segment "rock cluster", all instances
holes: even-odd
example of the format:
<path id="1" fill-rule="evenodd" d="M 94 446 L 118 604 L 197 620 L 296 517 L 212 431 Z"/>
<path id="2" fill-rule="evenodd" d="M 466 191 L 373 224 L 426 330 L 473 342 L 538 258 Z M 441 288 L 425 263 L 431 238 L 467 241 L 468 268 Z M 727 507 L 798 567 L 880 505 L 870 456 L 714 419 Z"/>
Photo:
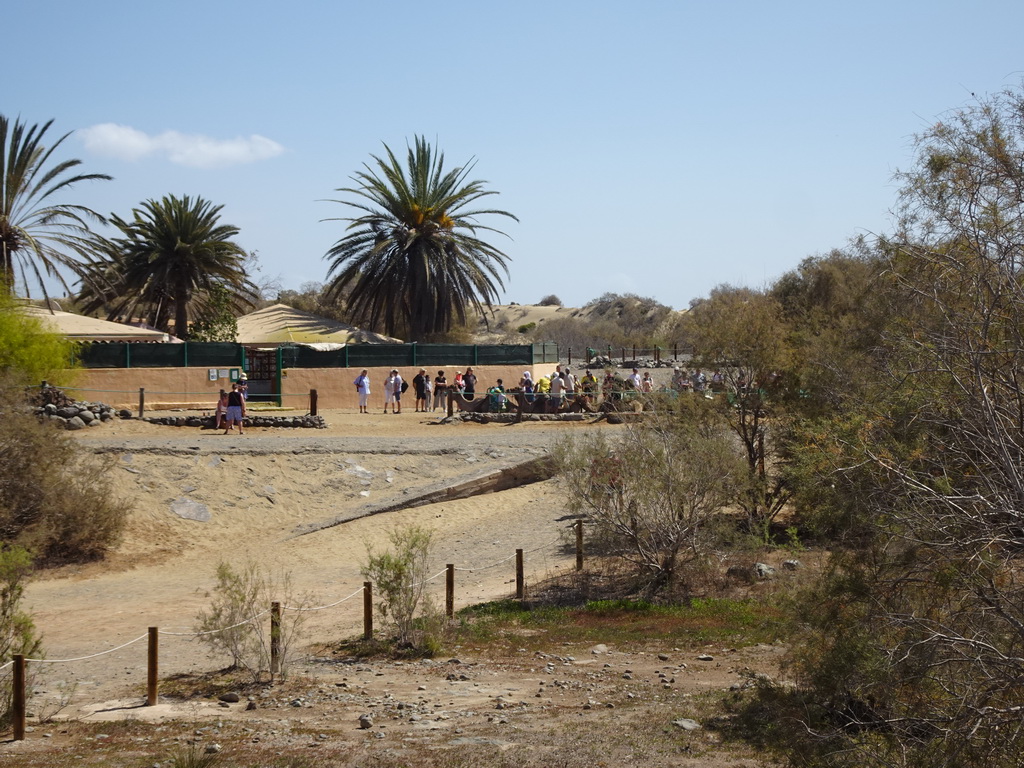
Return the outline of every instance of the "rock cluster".
<path id="1" fill-rule="evenodd" d="M 62 405 L 48 403 L 34 408 L 34 413 L 42 420 L 64 429 L 71 430 L 77 430 L 87 427 L 96 427 L 105 422 L 110 421 L 119 415 L 112 406 L 96 402 L 84 402 L 75 401 Z"/>
<path id="2" fill-rule="evenodd" d="M 619 358 L 610 358 L 605 355 L 598 355 L 591 359 L 588 365 L 584 361 L 574 362 L 573 368 L 582 370 L 583 368 L 598 369 L 615 368 L 630 369 L 634 368 L 643 369 L 671 368 L 688 364 L 692 357 L 688 353 L 676 359 L 669 357 L 662 357 L 659 361 L 652 357 L 647 357 L 630 360 L 623 360 Z"/>
<path id="3" fill-rule="evenodd" d="M 243 421 L 244 427 L 293 428 L 302 428 L 325 429 L 327 425 L 323 417 L 319 415 L 314 416 L 309 414 L 301 416 L 279 416 L 247 415 Z M 143 421 L 154 424 L 183 427 L 198 427 L 212 430 L 215 426 L 215 416 L 192 416 L 175 416 L 143 417 Z"/>

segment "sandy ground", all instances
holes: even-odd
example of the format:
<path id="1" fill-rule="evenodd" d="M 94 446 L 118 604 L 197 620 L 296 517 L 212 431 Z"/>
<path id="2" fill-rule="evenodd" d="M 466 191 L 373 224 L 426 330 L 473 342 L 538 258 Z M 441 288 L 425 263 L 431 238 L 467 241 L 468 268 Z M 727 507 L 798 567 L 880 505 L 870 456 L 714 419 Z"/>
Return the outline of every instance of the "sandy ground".
<path id="1" fill-rule="evenodd" d="M 240 568 L 253 561 L 277 576 L 289 572 L 294 590 L 278 599 L 315 607 L 345 602 L 310 613 L 306 629 L 310 642 L 357 635 L 362 627 L 361 569 L 369 545 L 381 548 L 394 528 L 414 522 L 434 531 L 432 575 L 444 572 L 446 562 L 455 564 L 457 607 L 513 594 L 515 549 L 525 549 L 527 583 L 570 565 L 575 557 L 565 546 L 568 521 L 553 480 L 498 493 L 367 517 L 305 535 L 296 535 L 297 528 L 416 493 L 421 488 L 545 454 L 555 439 L 569 439 L 588 425 L 439 425 L 434 418 L 414 413 L 394 415 L 327 412 L 328 430 L 248 430 L 244 436 L 127 421 L 76 434 L 76 439 L 109 458 L 115 489 L 134 505 L 125 539 L 106 562 L 64 569 L 30 585 L 26 600 L 44 637 L 47 659 L 77 659 L 111 649 L 145 635 L 151 625 L 166 633 L 192 633 L 197 613 L 206 607 L 219 561 Z M 144 694 L 147 643 L 143 640 L 120 650 L 82 661 L 43 664 L 52 691 L 74 681 L 76 708 L 131 690 Z M 215 669 L 229 660 L 209 656 L 206 647 L 186 635 L 161 634 L 161 676 Z M 443 600 L 444 576 L 431 582 L 431 592 Z"/>

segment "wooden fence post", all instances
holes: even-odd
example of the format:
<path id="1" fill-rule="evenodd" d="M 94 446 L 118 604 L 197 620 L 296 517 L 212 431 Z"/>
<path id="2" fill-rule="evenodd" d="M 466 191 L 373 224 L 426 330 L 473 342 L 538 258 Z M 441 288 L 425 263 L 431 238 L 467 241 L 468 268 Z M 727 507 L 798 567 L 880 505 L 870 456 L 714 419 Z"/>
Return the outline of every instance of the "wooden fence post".
<path id="1" fill-rule="evenodd" d="M 281 669 L 281 661 L 280 657 L 281 645 L 281 603 L 274 600 L 271 604 L 270 655 L 271 653 L 270 666 L 270 670 L 272 681 L 276 674 L 280 673 Z"/>
<path id="2" fill-rule="evenodd" d="M 318 393 L 316 389 L 310 389 L 309 395 L 310 405 L 310 416 L 318 416 Z"/>
<path id="3" fill-rule="evenodd" d="M 159 657 L 158 634 L 158 627 L 148 627 L 147 679 L 147 706 L 155 706 L 158 702 Z"/>
<path id="4" fill-rule="evenodd" d="M 372 583 L 368 581 L 363 583 L 364 599 L 364 640 L 371 640 L 373 636 L 373 617 L 372 594 Z"/>
<path id="5" fill-rule="evenodd" d="M 525 590 L 523 549 L 516 549 L 516 598 L 523 601 Z"/>
<path id="6" fill-rule="evenodd" d="M 24 654 L 14 654 L 13 659 L 12 723 L 13 729 L 13 741 L 19 741 L 24 740 L 26 723 L 26 679 L 25 658 Z"/>
<path id="7" fill-rule="evenodd" d="M 583 549 L 583 520 L 577 520 L 575 524 L 576 534 L 576 571 L 583 571 L 584 554 Z"/>
<path id="8" fill-rule="evenodd" d="M 446 614 L 449 619 L 453 619 L 454 615 L 454 584 L 455 568 L 454 564 L 446 564 Z"/>
<path id="9" fill-rule="evenodd" d="M 143 418 L 145 409 L 145 391 L 144 387 L 139 387 L 139 401 L 138 418 Z"/>

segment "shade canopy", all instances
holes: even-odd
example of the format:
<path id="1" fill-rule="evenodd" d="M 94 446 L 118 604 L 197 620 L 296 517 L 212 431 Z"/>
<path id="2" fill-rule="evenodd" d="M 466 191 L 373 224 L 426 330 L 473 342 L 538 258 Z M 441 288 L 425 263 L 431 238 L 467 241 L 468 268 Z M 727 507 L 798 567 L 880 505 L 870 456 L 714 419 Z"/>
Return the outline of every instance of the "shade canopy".
<path id="1" fill-rule="evenodd" d="M 400 340 L 354 327 L 341 322 L 322 317 L 282 304 L 276 304 L 241 317 L 237 321 L 237 342 L 244 345 L 265 346 L 279 346 L 292 343 L 309 344 L 394 343 Z"/>

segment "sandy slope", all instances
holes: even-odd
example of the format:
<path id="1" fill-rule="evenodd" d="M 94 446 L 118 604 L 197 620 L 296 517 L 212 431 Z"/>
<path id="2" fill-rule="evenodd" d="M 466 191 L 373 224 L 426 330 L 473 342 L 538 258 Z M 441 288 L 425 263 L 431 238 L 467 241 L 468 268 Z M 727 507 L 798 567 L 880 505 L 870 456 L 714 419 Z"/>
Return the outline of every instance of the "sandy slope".
<path id="1" fill-rule="evenodd" d="M 143 636 L 151 625 L 165 632 L 191 632 L 197 612 L 205 607 L 218 562 L 227 561 L 237 567 L 256 561 L 274 574 L 291 573 L 295 594 L 279 598 L 321 607 L 359 591 L 367 542 L 380 548 L 393 528 L 410 522 L 431 527 L 435 535 L 433 574 L 443 571 L 446 563 L 455 563 L 457 606 L 508 595 L 514 590 L 514 555 L 517 548 L 527 550 L 527 581 L 568 565 L 574 557 L 560 543 L 568 523 L 553 480 L 495 494 L 364 518 L 307 535 L 295 536 L 295 528 L 388 499 L 414 495 L 418 488 L 546 453 L 552 440 L 597 428 L 580 425 L 525 424 L 513 426 L 441 425 L 415 412 L 394 416 L 327 413 L 330 430 L 250 430 L 244 437 L 126 422 L 78 434 L 77 440 L 110 457 L 115 488 L 135 506 L 124 541 L 106 562 L 65 569 L 30 585 L 27 600 L 43 633 L 48 659 L 89 656 Z M 122 650 L 88 660 L 46 666 L 51 681 L 77 680 L 76 701 L 84 705 L 121 692 L 129 682 L 138 693 L 145 682 L 146 643 L 139 641 Z M 309 614 L 308 639 L 314 641 L 355 635 L 362 629 L 361 595 L 336 606 Z M 209 657 L 204 646 L 188 638 L 168 635 L 161 638 L 161 675 L 222 667 L 227 659 Z M 444 577 L 432 582 L 435 594 L 443 597 Z"/>

